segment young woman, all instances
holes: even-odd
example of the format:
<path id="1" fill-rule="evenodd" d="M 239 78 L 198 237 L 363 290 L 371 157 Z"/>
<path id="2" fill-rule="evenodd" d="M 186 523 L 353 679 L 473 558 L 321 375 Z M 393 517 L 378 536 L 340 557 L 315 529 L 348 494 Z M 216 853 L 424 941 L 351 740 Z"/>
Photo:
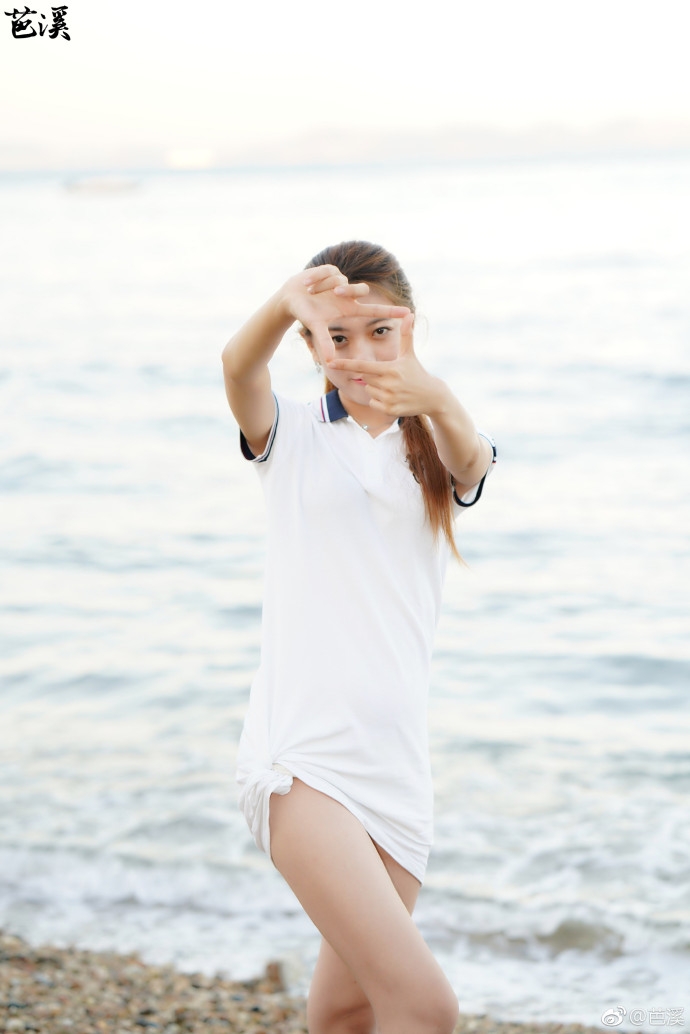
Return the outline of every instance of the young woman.
<path id="1" fill-rule="evenodd" d="M 222 351 L 226 394 L 240 428 L 241 452 L 256 465 L 265 493 L 269 528 L 262 626 L 262 653 L 239 746 L 240 805 L 259 847 L 266 851 L 324 937 L 307 1000 L 310 1034 L 450 1034 L 458 1017 L 458 1000 L 411 918 L 431 847 L 433 806 L 426 714 L 430 659 L 447 558 L 454 551 L 453 518 L 478 499 L 496 452 L 443 381 L 424 370 L 413 348 L 413 303 L 409 284 L 395 258 L 379 246 L 354 240 L 326 249 L 283 285 L 236 334 Z M 273 393 L 267 363 L 295 320 L 316 364 L 326 370 L 325 393 L 308 406 Z"/>

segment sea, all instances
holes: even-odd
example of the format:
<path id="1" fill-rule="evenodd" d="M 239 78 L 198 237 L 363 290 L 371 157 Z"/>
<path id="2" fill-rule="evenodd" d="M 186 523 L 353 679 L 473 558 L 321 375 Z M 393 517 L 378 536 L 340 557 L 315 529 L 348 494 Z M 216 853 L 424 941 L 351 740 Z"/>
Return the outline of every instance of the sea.
<path id="1" fill-rule="evenodd" d="M 467 1011 L 502 1019 L 567 1021 L 651 1032 L 690 1023 L 690 156 L 625 159 L 132 173 L 123 181 L 95 182 L 77 171 L 0 177 L 0 928 L 39 944 L 139 953 L 145 961 L 246 980 L 279 959 L 292 992 L 307 991 L 319 935 L 251 835 L 238 808 L 234 771 L 238 738 L 259 653 L 266 522 L 258 478 L 240 454 L 237 428 L 224 395 L 220 351 L 242 322 L 325 245 L 356 238 L 382 243 L 399 258 L 414 287 L 418 313 L 415 348 L 425 367 L 448 382 L 481 428 L 495 436 L 499 459 L 479 503 L 457 518 L 457 541 L 467 566 L 450 565 L 432 672 L 429 723 L 435 790 L 435 841 L 415 918 Z M 321 394 L 321 383 L 297 331 L 290 331 L 271 362 L 275 389 L 305 401 Z"/>

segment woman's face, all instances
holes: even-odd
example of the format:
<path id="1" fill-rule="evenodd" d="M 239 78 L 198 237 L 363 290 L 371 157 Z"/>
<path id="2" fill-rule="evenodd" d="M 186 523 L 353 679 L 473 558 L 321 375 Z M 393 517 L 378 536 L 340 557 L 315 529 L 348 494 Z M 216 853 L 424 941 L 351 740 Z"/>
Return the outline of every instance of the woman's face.
<path id="1" fill-rule="evenodd" d="M 371 319 L 366 315 L 351 317 L 342 317 L 328 325 L 337 358 L 356 359 L 368 361 L 389 361 L 397 358 L 399 352 L 401 319 Z M 325 371 L 332 384 L 347 398 L 356 403 L 368 406 L 369 398 L 364 379 L 352 371 L 331 370 L 326 367 Z M 363 303 L 380 304 L 391 304 L 390 297 L 373 287 L 361 299 Z M 315 349 L 311 337 L 305 337 L 307 343 L 315 358 L 321 361 Z"/>

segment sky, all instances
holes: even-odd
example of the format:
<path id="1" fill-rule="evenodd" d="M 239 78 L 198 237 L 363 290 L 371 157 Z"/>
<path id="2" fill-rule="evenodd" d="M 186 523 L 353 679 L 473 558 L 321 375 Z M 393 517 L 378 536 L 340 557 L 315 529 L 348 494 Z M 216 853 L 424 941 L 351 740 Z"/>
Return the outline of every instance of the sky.
<path id="1" fill-rule="evenodd" d="M 65 18 L 71 38 L 12 38 L 12 18 L 3 13 L 0 42 L 0 169 L 107 163 L 182 164 L 212 164 L 318 134 L 442 132 L 451 127 L 489 127 L 514 133 L 545 124 L 579 129 L 621 121 L 690 125 L 690 76 L 687 49 L 690 9 L 689 0 L 578 0 L 578 4 L 547 0 L 359 0 L 343 4 L 320 0 L 209 0 L 197 7 L 174 0 L 69 1 Z M 38 0 L 33 8 L 50 22 L 51 6 Z"/>

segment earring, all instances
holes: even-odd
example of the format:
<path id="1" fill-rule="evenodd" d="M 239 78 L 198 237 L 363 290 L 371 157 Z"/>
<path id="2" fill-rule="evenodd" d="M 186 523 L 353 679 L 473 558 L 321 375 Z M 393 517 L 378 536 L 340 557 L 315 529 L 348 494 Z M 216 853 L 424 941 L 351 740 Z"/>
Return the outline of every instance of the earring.
<path id="1" fill-rule="evenodd" d="M 317 372 L 317 373 L 321 373 L 322 369 L 322 364 L 315 360 L 314 365 Z"/>

